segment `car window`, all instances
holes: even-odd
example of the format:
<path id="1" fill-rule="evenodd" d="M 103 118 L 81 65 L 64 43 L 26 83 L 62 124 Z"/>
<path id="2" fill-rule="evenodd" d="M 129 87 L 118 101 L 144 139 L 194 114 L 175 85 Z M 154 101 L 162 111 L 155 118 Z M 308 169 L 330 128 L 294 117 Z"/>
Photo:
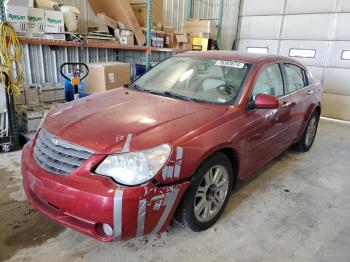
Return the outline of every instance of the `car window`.
<path id="1" fill-rule="evenodd" d="M 251 65 L 243 62 L 235 61 L 210 60 L 186 57 L 172 57 L 161 63 L 135 81 L 133 84 L 142 88 L 144 91 L 167 96 L 171 96 L 176 98 L 191 99 L 201 102 L 205 102 L 221 104 L 225 104 L 232 103 L 239 93 Z"/>
<path id="2" fill-rule="evenodd" d="M 305 87 L 305 80 L 304 78 L 305 74 L 303 73 L 303 69 L 295 65 L 289 64 L 285 64 L 284 66 L 286 71 L 288 86 L 288 93 L 291 93 L 297 91 L 297 90 L 302 88 Z"/>
<path id="3" fill-rule="evenodd" d="M 309 71 L 304 71 L 305 73 L 305 79 L 307 84 L 305 85 L 310 85 L 314 83 L 314 81 L 312 73 L 308 70 Z"/>
<path id="4" fill-rule="evenodd" d="M 253 99 L 255 100 L 256 95 L 261 94 L 266 94 L 278 97 L 283 96 L 284 93 L 283 88 L 283 81 L 281 72 L 280 68 L 278 64 L 272 64 L 274 65 L 270 65 L 264 69 L 263 70 L 259 75 L 255 84 L 253 91 Z"/>

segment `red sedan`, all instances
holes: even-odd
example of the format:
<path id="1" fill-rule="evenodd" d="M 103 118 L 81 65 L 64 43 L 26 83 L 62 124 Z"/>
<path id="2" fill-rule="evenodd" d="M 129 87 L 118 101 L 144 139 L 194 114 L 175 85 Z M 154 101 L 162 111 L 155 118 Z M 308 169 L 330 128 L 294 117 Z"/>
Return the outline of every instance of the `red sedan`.
<path id="1" fill-rule="evenodd" d="M 314 80 L 309 72 L 304 66 L 292 59 L 276 56 L 261 56 L 228 51 L 212 51 L 208 52 L 189 52 L 172 57 L 153 68 L 130 85 L 69 103 L 48 113 L 34 140 L 23 147 L 22 170 L 24 188 L 29 200 L 40 212 L 65 225 L 102 241 L 123 240 L 135 237 L 165 231 L 173 217 L 192 231 L 205 230 L 214 224 L 222 214 L 236 180 L 245 178 L 287 149 L 292 145 L 300 151 L 309 151 L 315 138 L 321 110 L 320 98 L 322 89 L 320 83 Z"/>

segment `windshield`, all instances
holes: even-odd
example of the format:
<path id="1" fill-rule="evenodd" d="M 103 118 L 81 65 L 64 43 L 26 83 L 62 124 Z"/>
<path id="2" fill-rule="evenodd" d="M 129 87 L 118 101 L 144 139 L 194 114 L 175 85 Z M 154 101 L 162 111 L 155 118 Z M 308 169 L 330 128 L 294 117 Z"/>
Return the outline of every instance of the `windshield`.
<path id="1" fill-rule="evenodd" d="M 239 93 L 245 78 L 251 66 L 242 62 L 234 61 L 207 60 L 185 57 L 173 57 L 166 60 L 158 65 L 135 81 L 132 85 L 136 89 L 161 95 L 173 97 L 180 99 L 211 103 L 226 104 L 236 98 Z"/>

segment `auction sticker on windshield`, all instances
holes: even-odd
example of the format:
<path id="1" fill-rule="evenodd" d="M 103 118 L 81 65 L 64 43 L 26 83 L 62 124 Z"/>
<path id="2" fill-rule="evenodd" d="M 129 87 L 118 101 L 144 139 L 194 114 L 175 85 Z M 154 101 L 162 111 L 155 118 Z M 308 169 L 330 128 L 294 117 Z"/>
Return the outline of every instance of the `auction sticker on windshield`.
<path id="1" fill-rule="evenodd" d="M 220 60 L 215 63 L 216 66 L 223 66 L 237 68 L 242 69 L 245 65 L 246 64 L 241 62 L 235 61 L 220 61 Z"/>

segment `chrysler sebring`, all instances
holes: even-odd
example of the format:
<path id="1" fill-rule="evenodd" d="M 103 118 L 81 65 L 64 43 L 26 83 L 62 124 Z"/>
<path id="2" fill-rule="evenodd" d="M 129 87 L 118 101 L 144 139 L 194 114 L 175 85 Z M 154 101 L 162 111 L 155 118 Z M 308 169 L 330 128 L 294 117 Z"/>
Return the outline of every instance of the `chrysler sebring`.
<path id="1" fill-rule="evenodd" d="M 314 142 L 321 110 L 320 100 L 322 88 L 319 82 L 314 80 L 308 69 L 293 59 L 276 56 L 247 54 L 230 51 L 210 51 L 206 52 L 187 52 L 172 57 L 160 63 L 130 85 L 68 103 L 50 112 L 45 118 L 34 139 L 24 146 L 22 158 L 22 173 L 25 192 L 32 205 L 46 216 L 76 230 L 102 241 L 125 240 L 134 237 L 164 232 L 173 218 L 192 231 L 206 230 L 218 220 L 226 205 L 236 181 L 244 179 L 291 146 L 300 151 L 308 151 Z"/>

